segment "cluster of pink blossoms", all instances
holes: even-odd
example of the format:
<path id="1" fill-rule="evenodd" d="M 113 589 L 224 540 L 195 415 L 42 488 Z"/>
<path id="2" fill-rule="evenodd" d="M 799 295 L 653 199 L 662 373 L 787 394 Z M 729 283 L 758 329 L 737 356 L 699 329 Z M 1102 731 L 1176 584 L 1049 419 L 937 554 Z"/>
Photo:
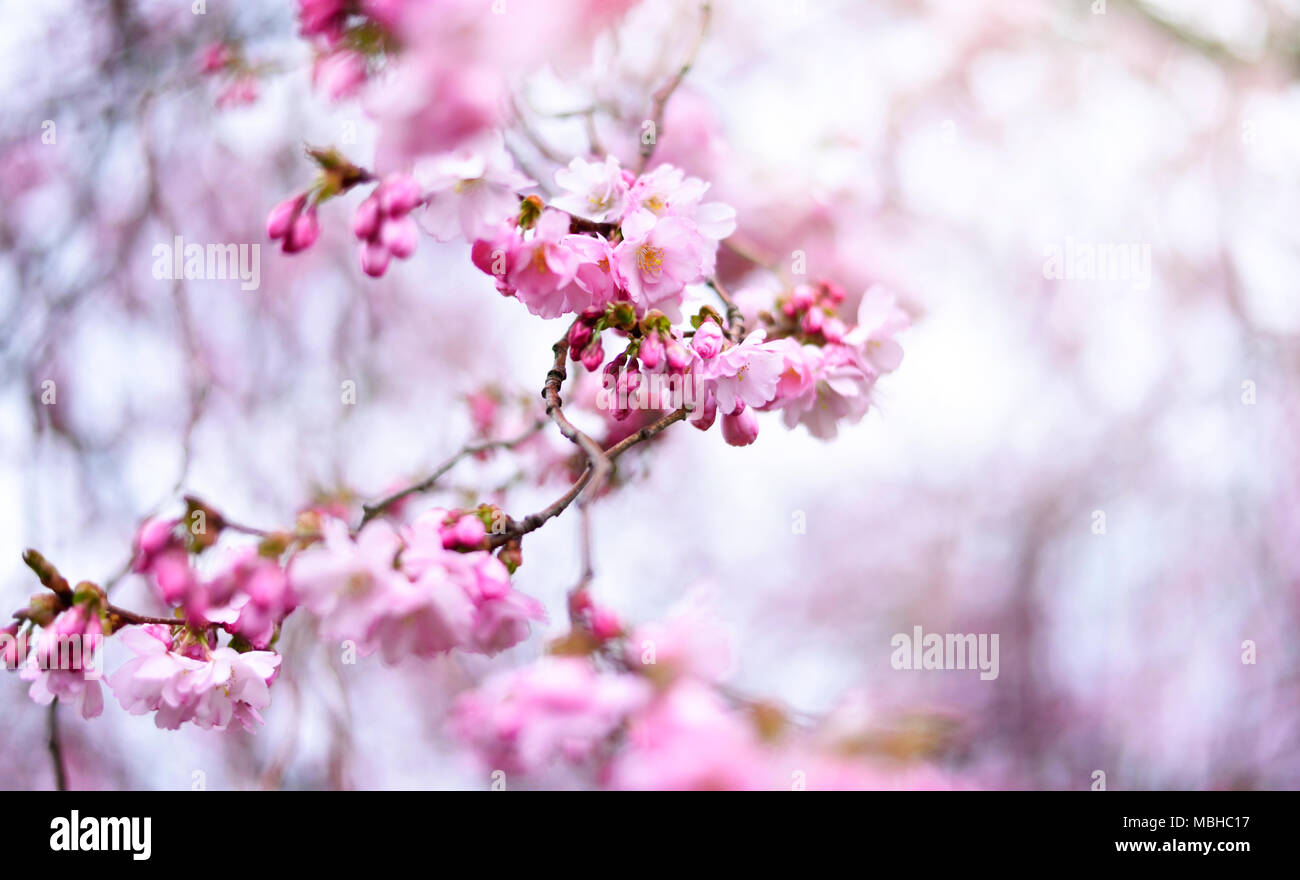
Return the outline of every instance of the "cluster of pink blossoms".
<path id="1" fill-rule="evenodd" d="M 290 566 L 290 580 L 306 608 L 319 617 L 325 638 L 352 641 L 363 656 L 379 651 L 386 662 L 395 663 L 407 656 L 429 657 L 455 649 L 493 655 L 522 641 L 528 635 L 531 622 L 545 620 L 545 611 L 537 601 L 512 589 L 506 564 L 480 547 L 487 531 L 479 517 L 433 508 L 399 531 L 385 521 L 370 522 L 352 539 L 344 522 L 328 519 L 322 526 L 323 540 L 297 554 Z"/>
<path id="2" fill-rule="evenodd" d="M 119 637 L 135 655 L 107 680 L 123 708 L 135 715 L 153 712 L 156 727 L 175 730 L 188 721 L 203 729 L 225 729 L 235 720 L 248 730 L 263 722 L 259 711 L 270 704 L 270 686 L 278 671 L 281 658 L 275 652 L 255 650 L 240 652 L 228 646 L 217 647 L 214 636 L 183 628 L 177 636 L 172 628 L 155 624 L 126 628 Z"/>
<path id="3" fill-rule="evenodd" d="M 381 276 L 386 272 L 392 257 L 407 259 L 416 251 L 418 234 L 415 222 L 409 215 L 422 201 L 419 186 L 413 178 L 407 175 L 395 174 L 383 181 L 358 207 L 353 223 L 353 232 L 360 243 L 359 248 L 360 263 L 364 272 L 373 277 Z"/>
<path id="4" fill-rule="evenodd" d="M 103 697 L 99 682 L 100 652 L 104 629 L 96 602 L 76 604 L 60 613 L 34 637 L 30 645 L 16 623 L 2 631 L 8 637 L 0 641 L 4 648 L 2 665 L 7 668 L 23 667 L 19 677 L 30 682 L 29 695 L 39 705 L 48 705 L 56 699 L 73 705 L 87 719 L 98 716 L 103 711 Z"/>
<path id="5" fill-rule="evenodd" d="M 133 571 L 146 576 L 163 602 L 177 608 L 187 623 L 200 629 L 216 624 L 233 636 L 242 637 L 252 648 L 265 649 L 272 643 L 284 618 L 297 606 L 297 600 L 282 567 L 276 560 L 262 556 L 255 547 L 245 547 L 229 552 L 223 568 L 214 577 L 202 578 L 191 563 L 191 552 L 180 520 L 160 518 L 145 523 L 137 537 Z"/>
<path id="6" fill-rule="evenodd" d="M 677 320 L 686 286 L 704 281 L 714 272 L 718 243 L 735 229 L 735 211 L 720 203 L 703 201 L 709 185 L 668 164 L 640 177 L 621 167 L 613 156 L 598 164 L 578 157 L 556 174 L 556 182 L 565 192 L 533 222 L 502 221 L 489 235 L 475 239 L 471 257 L 479 269 L 494 277 L 499 293 L 517 298 L 534 314 L 547 319 L 604 307 L 617 300 L 630 303 L 639 317 L 654 308 Z"/>
<path id="7" fill-rule="evenodd" d="M 947 788 L 959 782 L 924 763 L 903 765 L 867 760 L 846 748 L 846 736 L 836 735 L 836 718 L 827 719 L 819 731 L 799 730 L 776 706 L 730 701 L 719 686 L 730 673 L 731 659 L 726 633 L 714 622 L 694 615 L 680 615 L 624 633 L 619 625 L 592 628 L 597 645 L 588 645 L 591 654 L 548 656 L 527 667 L 498 673 L 458 698 L 450 722 L 452 733 L 468 746 L 482 767 L 542 780 L 558 765 L 571 767 L 608 787 L 633 790 L 768 790 L 774 789 Z M 591 608 L 592 618 L 613 619 L 609 612 Z"/>

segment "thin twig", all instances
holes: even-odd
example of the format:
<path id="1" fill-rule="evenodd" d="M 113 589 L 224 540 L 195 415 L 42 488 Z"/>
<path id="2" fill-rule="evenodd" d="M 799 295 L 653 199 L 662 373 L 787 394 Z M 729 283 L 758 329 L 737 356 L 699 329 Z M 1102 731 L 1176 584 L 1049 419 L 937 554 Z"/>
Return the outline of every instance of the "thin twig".
<path id="1" fill-rule="evenodd" d="M 662 136 L 664 117 L 668 101 L 692 68 L 694 64 L 709 28 L 712 13 L 711 4 L 706 0 L 701 6 L 701 26 L 691 51 L 672 79 L 654 93 L 652 97 L 651 132 L 652 137 L 648 143 L 643 136 L 640 151 L 640 159 L 637 171 L 638 176 L 645 170 Z"/>
<path id="2" fill-rule="evenodd" d="M 503 533 L 489 536 L 489 547 L 493 549 L 538 529 L 551 519 L 559 515 L 570 506 L 591 478 L 592 471 L 590 464 L 576 481 L 558 498 L 544 509 L 529 515 L 520 520 L 511 522 Z M 612 462 L 629 449 L 655 436 L 673 424 L 686 418 L 691 411 L 687 407 L 683 407 L 634 433 L 605 451 L 605 456 Z"/>
<path id="3" fill-rule="evenodd" d="M 732 342 L 739 342 L 745 337 L 745 329 L 743 317 L 738 306 L 727 290 L 716 277 L 710 277 L 706 283 L 714 291 L 726 307 L 727 333 Z"/>
<path id="4" fill-rule="evenodd" d="M 47 717 L 48 721 L 48 746 L 53 766 L 57 791 L 62 792 L 69 791 L 57 715 L 58 707 L 57 699 L 50 705 Z"/>
<path id="5" fill-rule="evenodd" d="M 363 516 L 358 528 L 363 527 L 374 518 L 399 501 L 413 494 L 422 493 L 431 490 L 436 482 L 462 460 L 466 457 L 497 449 L 511 449 L 531 438 L 547 424 L 546 419 L 538 419 L 524 432 L 513 438 L 467 444 L 436 468 L 429 476 L 418 482 L 397 491 L 379 501 L 363 505 Z"/>

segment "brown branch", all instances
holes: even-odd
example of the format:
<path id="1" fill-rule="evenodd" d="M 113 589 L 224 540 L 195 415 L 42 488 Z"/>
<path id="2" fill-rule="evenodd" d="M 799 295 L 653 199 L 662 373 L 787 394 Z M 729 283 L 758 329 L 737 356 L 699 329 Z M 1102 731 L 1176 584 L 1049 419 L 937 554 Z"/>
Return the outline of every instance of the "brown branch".
<path id="1" fill-rule="evenodd" d="M 533 436 L 545 426 L 546 420 L 538 419 L 524 432 L 513 438 L 489 441 L 465 445 L 456 453 L 445 461 L 427 477 L 420 481 L 395 492 L 379 501 L 363 505 L 363 516 L 357 529 L 363 527 L 371 520 L 399 501 L 413 494 L 422 493 L 431 490 L 436 482 L 462 460 L 466 457 L 497 449 L 512 449 Z"/>
<path id="2" fill-rule="evenodd" d="M 536 530 L 569 507 L 591 478 L 592 470 L 589 465 L 579 478 L 557 499 L 541 511 L 528 515 L 522 520 L 510 522 L 504 532 L 489 536 L 489 547 L 493 549 Z M 673 424 L 686 418 L 691 411 L 686 407 L 682 407 L 634 433 L 605 451 L 605 456 L 612 462 L 629 449 L 655 436 Z"/>
<path id="3" fill-rule="evenodd" d="M 739 343 L 745 336 L 745 329 L 743 317 L 738 306 L 727 290 L 716 277 L 710 277 L 706 283 L 717 295 L 726 307 L 727 334 L 733 343 Z"/>
<path id="4" fill-rule="evenodd" d="M 662 135 L 664 117 L 668 101 L 692 68 L 694 64 L 709 28 L 712 12 L 711 3 L 706 1 L 701 4 L 701 26 L 691 51 L 672 79 L 654 93 L 652 97 L 652 139 L 648 144 L 643 137 L 640 149 L 640 159 L 637 170 L 638 176 L 645 170 L 653 154 Z"/>
<path id="5" fill-rule="evenodd" d="M 57 716 L 58 704 L 57 700 L 50 704 L 47 719 L 48 736 L 47 743 L 54 771 L 56 787 L 58 791 L 63 792 L 68 791 L 67 777 Z"/>
<path id="6" fill-rule="evenodd" d="M 184 625 L 184 621 L 178 618 L 165 618 L 142 615 L 114 605 L 108 604 L 109 614 L 119 619 L 123 624 L 134 625 L 156 624 L 170 626 L 177 626 Z"/>
<path id="7" fill-rule="evenodd" d="M 542 395 L 546 402 L 546 413 L 555 423 L 563 435 L 582 450 L 593 473 L 579 503 L 585 507 L 600 490 L 612 472 L 612 462 L 601 447 L 589 436 L 575 427 L 564 413 L 560 390 L 567 377 L 568 332 L 554 344 L 555 361 L 552 369 L 548 372 Z"/>

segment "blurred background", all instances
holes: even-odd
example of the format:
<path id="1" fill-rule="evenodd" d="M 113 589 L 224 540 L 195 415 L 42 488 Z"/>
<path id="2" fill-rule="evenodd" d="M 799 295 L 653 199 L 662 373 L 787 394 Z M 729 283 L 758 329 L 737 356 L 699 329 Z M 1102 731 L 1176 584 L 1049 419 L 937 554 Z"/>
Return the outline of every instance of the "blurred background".
<path id="1" fill-rule="evenodd" d="M 914 318 L 901 368 L 878 385 L 879 407 L 828 443 L 764 417 L 758 442 L 741 450 L 682 427 L 619 464 L 624 484 L 594 507 L 596 596 L 629 621 L 656 621 L 685 603 L 711 609 L 729 634 L 734 686 L 812 718 L 847 709 L 888 728 L 910 718 L 945 719 L 939 765 L 975 785 L 1087 790 L 1102 769 L 1109 788 L 1300 788 L 1300 17 L 1300 0 L 1024 0 L 719 0 L 696 64 L 670 104 L 658 158 L 684 166 L 739 212 L 737 240 L 775 264 L 776 274 L 724 259 L 723 274 L 746 303 L 778 288 L 796 255 L 857 297 L 872 282 L 892 286 Z M 314 500 L 371 498 L 426 473 L 476 434 L 469 401 L 497 394 L 500 436 L 526 423 L 563 322 L 536 320 L 469 264 L 467 245 L 432 242 L 377 281 L 359 271 L 349 225 L 359 193 L 322 207 L 322 241 L 290 259 L 264 239 L 266 211 L 310 180 L 302 145 L 334 145 L 364 165 L 375 149 L 363 101 L 328 102 L 311 90 L 311 57 L 287 0 L 240 2 L 43 2 L 3 1 L 0 64 L 0 604 L 6 616 L 38 588 L 19 553 L 36 546 L 71 579 L 113 583 L 113 601 L 145 611 L 159 608 L 137 577 L 119 577 L 137 524 L 193 492 L 238 521 L 277 528 Z M 340 667 L 297 614 L 279 643 L 287 659 L 263 728 L 254 734 L 159 730 L 109 700 L 98 720 L 59 719 L 73 787 L 118 788 L 240 787 L 480 788 L 484 783 L 445 732 L 448 701 L 491 671 L 530 661 L 564 628 L 563 595 L 578 573 L 576 517 L 565 516 L 526 540 L 516 587 L 545 601 L 553 624 L 502 656 Z M 603 144 L 630 158 L 636 121 L 700 29 L 697 3 L 635 6 L 618 38 L 520 81 L 518 110 L 562 158 L 585 150 L 584 101 L 607 105 Z M 485 486 L 514 513 L 543 507 L 565 481 L 535 482 L 536 463 L 568 453 L 551 435 L 526 452 L 467 463 L 411 507 L 461 504 Z M 9 673 L 0 678 L 0 787 L 50 788 L 45 711 Z M 155 279 L 153 248 L 180 235 L 192 242 L 261 243 L 259 289 L 242 291 L 238 281 Z M 890 664 L 892 634 L 999 633 L 1000 673 L 897 671 Z M 238 46 L 250 65 L 251 102 L 197 71 L 202 50 L 217 40 Z M 1107 278 L 1068 257 L 1105 244 L 1148 257 Z M 544 152 L 519 144 L 535 177 L 552 172 Z"/>

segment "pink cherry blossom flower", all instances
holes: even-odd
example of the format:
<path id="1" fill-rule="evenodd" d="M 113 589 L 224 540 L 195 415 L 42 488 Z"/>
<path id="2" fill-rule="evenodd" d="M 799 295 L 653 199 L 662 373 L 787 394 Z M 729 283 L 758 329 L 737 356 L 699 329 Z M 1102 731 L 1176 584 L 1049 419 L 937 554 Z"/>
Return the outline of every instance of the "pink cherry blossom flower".
<path id="1" fill-rule="evenodd" d="M 208 587 L 209 601 L 218 607 L 205 615 L 209 621 L 224 623 L 226 631 L 243 636 L 257 649 L 263 650 L 268 647 L 277 627 L 296 606 L 296 599 L 283 569 L 275 561 L 261 557 L 255 548 L 249 547 L 240 552 L 229 567 L 215 578 Z"/>
<path id="2" fill-rule="evenodd" d="M 510 269 L 515 262 L 523 242 L 516 224 L 510 221 L 505 221 L 485 233 L 472 244 L 471 251 L 471 260 L 479 270 L 493 277 L 498 292 L 506 296 L 513 296 L 515 291 L 509 280 Z"/>
<path id="3" fill-rule="evenodd" d="M 738 713 L 728 709 L 711 687 L 690 678 L 679 682 L 631 719 L 624 748 L 617 754 L 610 768 L 608 781 L 611 787 L 634 790 L 757 790 L 771 787 L 775 778 L 768 755 L 759 742 L 752 726 Z"/>
<path id="4" fill-rule="evenodd" d="M 396 566 L 396 559 L 402 544 L 392 526 L 381 520 L 372 521 L 358 535 L 355 542 L 349 537 L 347 525 L 339 519 L 328 519 L 322 525 L 323 541 L 298 553 L 289 565 L 290 584 L 303 605 L 321 620 L 321 633 L 328 639 L 354 641 L 363 657 L 379 647 L 371 639 L 372 631 L 395 601 L 410 591 L 410 581 Z"/>
<path id="5" fill-rule="evenodd" d="M 546 657 L 528 666 L 496 674 L 474 690 L 461 695 L 452 711 L 451 730 L 474 751 L 485 766 L 520 773 L 536 772 L 556 760 L 580 763 L 596 755 L 600 747 L 623 723 L 625 718 L 649 699 L 649 687 L 643 679 L 627 675 L 599 675 L 587 659 L 572 657 Z"/>
<path id="6" fill-rule="evenodd" d="M 495 130 L 487 136 L 457 151 L 416 165 L 414 174 L 428 194 L 427 205 L 419 217 L 420 225 L 438 241 L 449 241 L 460 235 L 472 241 L 519 211 L 519 191 L 535 185 L 534 181 L 516 170 L 500 132 Z"/>
<path id="7" fill-rule="evenodd" d="M 820 355 L 809 354 L 805 345 L 805 362 L 799 369 L 813 369 L 812 382 L 798 379 L 797 391 L 784 396 L 780 402 L 786 427 L 792 428 L 803 423 L 812 435 L 821 439 L 830 439 L 836 436 L 839 424 L 859 422 L 870 406 L 870 391 L 875 379 L 859 353 L 843 345 L 827 345 L 820 350 Z"/>
<path id="8" fill-rule="evenodd" d="M 580 157 L 572 159 L 567 168 L 562 168 L 555 173 L 555 182 L 565 192 L 553 201 L 555 206 L 571 214 L 597 222 L 607 222 L 621 217 L 624 212 L 628 195 L 627 181 L 617 159 L 608 155 L 603 162 L 592 162 Z"/>
<path id="9" fill-rule="evenodd" d="M 579 264 L 579 257 L 566 243 L 570 220 L 568 215 L 556 210 L 547 209 L 542 212 L 533 229 L 531 237 L 525 240 L 515 249 L 510 267 L 508 281 L 516 296 L 533 314 L 543 318 L 553 318 L 574 310 L 569 297 L 574 293 L 570 288 Z"/>
<path id="10" fill-rule="evenodd" d="M 867 364 L 878 375 L 896 370 L 903 358 L 903 350 L 893 337 L 910 326 L 910 318 L 897 304 L 895 294 L 880 285 L 873 285 L 864 294 L 859 306 L 856 326 L 843 337 L 844 344 L 858 350 Z"/>
<path id="11" fill-rule="evenodd" d="M 156 727 L 177 730 L 183 723 L 190 722 L 201 728 L 225 730 L 233 719 L 248 730 L 261 721 L 260 711 L 270 704 L 270 686 L 282 658 L 270 651 L 238 652 L 228 647 L 210 648 L 200 645 L 198 651 L 187 653 L 175 650 L 176 644 L 164 626 L 129 627 L 119 635 L 123 643 L 136 655 L 109 678 L 107 682 L 124 709 L 136 715 L 154 711 Z"/>
<path id="12" fill-rule="evenodd" d="M 432 584 L 452 584 L 469 604 L 473 616 L 460 641 L 464 650 L 492 655 L 515 645 L 527 638 L 531 621 L 545 620 L 545 609 L 533 598 L 513 590 L 506 567 L 499 559 L 484 551 L 462 552 L 446 549 L 440 532 L 431 531 L 427 525 L 417 530 L 418 519 L 407 532 L 409 546 L 402 556 L 403 569 L 411 576 Z"/>
<path id="13" fill-rule="evenodd" d="M 753 332 L 740 343 L 724 349 L 712 359 L 704 359 L 701 368 L 702 377 L 710 384 L 717 398 L 719 410 L 724 415 L 734 412 L 742 403 L 755 408 L 761 407 L 775 397 L 784 365 L 783 355 L 764 343 L 764 330 Z"/>
<path id="14" fill-rule="evenodd" d="M 674 216 L 658 217 L 649 211 L 637 211 L 624 219 L 622 227 L 623 240 L 614 250 L 614 269 L 620 285 L 626 289 L 631 300 L 642 311 L 658 307 L 672 317 L 676 315 L 685 286 L 703 279 L 705 260 L 705 241 L 689 220 Z"/>
<path id="15" fill-rule="evenodd" d="M 579 261 L 574 275 L 573 288 L 569 288 L 567 306 L 572 311 L 581 311 L 586 308 L 602 309 L 618 297 L 620 291 L 612 269 L 614 251 L 609 242 L 601 236 L 594 236 L 575 234 L 564 237 L 564 243 Z"/>
<path id="16" fill-rule="evenodd" d="M 630 188 L 627 198 L 628 212 L 647 211 L 659 217 L 676 216 L 689 220 L 697 232 L 708 244 L 703 250 L 703 273 L 711 276 L 715 267 L 717 243 L 734 232 L 736 225 L 736 212 L 731 206 L 718 202 L 702 202 L 710 185 L 695 177 L 687 177 L 681 169 L 663 163 L 637 179 Z"/>
<path id="17" fill-rule="evenodd" d="M 103 699 L 99 681 L 103 630 L 99 615 L 84 604 L 78 604 L 62 612 L 33 640 L 30 653 L 25 659 L 20 677 L 30 683 L 29 696 L 40 705 L 48 705 L 55 699 L 74 705 L 83 717 L 87 719 L 101 715 L 103 708 Z"/>

